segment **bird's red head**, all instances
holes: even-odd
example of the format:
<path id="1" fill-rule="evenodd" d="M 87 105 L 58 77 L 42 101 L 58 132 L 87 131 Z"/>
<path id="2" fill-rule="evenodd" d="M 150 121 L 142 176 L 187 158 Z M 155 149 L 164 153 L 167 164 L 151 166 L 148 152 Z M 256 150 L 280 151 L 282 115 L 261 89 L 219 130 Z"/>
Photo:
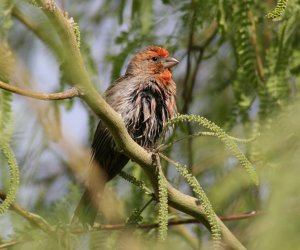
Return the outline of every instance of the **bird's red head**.
<path id="1" fill-rule="evenodd" d="M 171 80 L 171 72 L 170 68 L 178 64 L 178 60 L 169 56 L 169 52 L 163 48 L 155 46 L 151 46 L 143 49 L 137 53 L 130 63 L 127 69 L 126 74 L 132 74 L 136 75 L 142 73 L 144 74 L 155 75 L 165 80 Z"/>

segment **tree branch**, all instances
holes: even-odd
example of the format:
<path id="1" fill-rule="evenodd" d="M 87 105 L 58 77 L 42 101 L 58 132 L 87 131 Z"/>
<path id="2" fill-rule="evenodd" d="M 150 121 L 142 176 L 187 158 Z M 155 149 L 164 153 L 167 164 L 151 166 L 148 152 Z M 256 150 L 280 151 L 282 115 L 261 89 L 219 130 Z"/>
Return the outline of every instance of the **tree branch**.
<path id="1" fill-rule="evenodd" d="M 38 215 L 30 212 L 26 210 L 16 203 L 13 203 L 10 208 L 12 210 L 32 223 L 36 225 L 41 228 L 45 228 L 47 230 L 52 230 L 51 227 L 45 219 Z M 240 220 L 252 218 L 259 215 L 265 214 L 265 212 L 259 211 L 252 211 L 245 213 L 219 216 L 219 219 L 223 221 L 227 221 Z M 101 224 L 97 224 L 92 227 L 84 232 L 92 231 L 107 230 L 116 230 L 128 227 L 128 224 L 124 224 L 107 224 L 105 225 Z M 185 218 L 187 219 L 182 219 L 170 220 L 168 223 L 169 226 L 174 226 L 183 224 L 187 224 L 202 223 L 202 222 L 196 219 L 192 218 Z M 141 224 L 135 226 L 138 228 L 145 229 L 149 229 L 158 227 L 158 223 L 151 224 Z M 0 199 L 5 201 L 6 194 L 0 191 Z M 144 210 L 154 199 L 150 199 L 144 206 L 141 210 Z M 72 232 L 78 232 L 82 229 L 73 229 Z"/>
<path id="2" fill-rule="evenodd" d="M 76 234 L 90 232 L 105 230 L 121 230 L 126 228 L 130 228 L 131 226 L 122 223 L 120 224 L 97 224 L 92 227 L 88 229 L 84 228 L 80 228 L 71 230 L 71 232 Z M 262 212 L 257 211 L 253 211 L 249 213 L 238 214 L 234 215 L 220 216 L 220 220 L 229 221 L 235 220 L 239 220 L 251 218 L 262 214 Z M 203 222 L 193 218 L 189 218 L 187 219 L 180 219 L 172 220 L 168 221 L 168 225 L 169 227 L 187 224 L 198 224 Z M 146 224 L 134 225 L 132 226 L 138 229 L 151 229 L 159 227 L 158 223 L 150 223 L 152 224 Z"/>
<path id="3" fill-rule="evenodd" d="M 54 239 L 61 239 L 60 242 L 62 245 L 66 246 L 69 244 L 64 240 L 63 235 L 59 235 L 49 223 L 42 217 L 36 214 L 30 212 L 26 210 L 19 205 L 15 203 L 11 203 L 10 209 L 14 211 L 21 216 L 40 229 L 50 236 Z M 1 245 L 0 243 L 0 249 L 6 248 L 12 246 L 30 241 L 31 240 L 19 240 L 21 241 L 17 241 L 7 242 Z M 2 192 L 0 192 L 0 197 L 1 201 L 6 199 L 6 194 Z"/>
<path id="4" fill-rule="evenodd" d="M 14 246 L 17 245 L 29 242 L 29 240 L 12 240 L 14 241 L 9 241 L 4 243 L 0 243 L 0 249 L 9 249 L 9 248 Z"/>
<path id="5" fill-rule="evenodd" d="M 99 225 L 94 225 L 93 227 L 88 229 L 84 228 L 79 228 L 71 229 L 71 233 L 78 234 L 99 231 L 100 231 L 122 230 L 126 228 L 130 228 L 130 226 L 123 224 L 102 225 L 98 224 Z M 219 218 L 222 220 L 238 220 L 252 218 L 254 217 L 262 214 L 262 212 L 256 211 L 252 211 L 252 212 L 234 215 L 220 216 Z M 191 218 L 187 219 L 170 220 L 167 225 L 170 227 L 174 226 L 190 224 L 196 224 L 201 223 L 199 220 Z M 20 244 L 27 243 L 31 241 L 33 241 L 33 239 L 28 239 L 26 240 L 16 240 L 10 241 L 0 244 L 0 249 L 3 249 Z M 134 228 L 149 230 L 150 229 L 156 228 L 158 227 L 158 223 L 155 223 L 151 224 L 142 224 L 133 226 L 136 227 Z"/>
<path id="6" fill-rule="evenodd" d="M 30 222 L 38 227 L 55 238 L 57 236 L 54 232 L 54 228 L 49 225 L 45 219 L 38 215 L 30 212 L 21 207 L 17 203 L 13 203 L 10 209 L 14 211 L 18 214 L 26 219 Z M 71 227 L 70 232 L 75 234 L 79 234 L 98 231 L 102 231 L 121 230 L 132 227 L 133 226 L 123 223 L 121 224 L 97 224 L 90 228 L 86 228 L 82 227 L 78 228 Z M 252 212 L 234 215 L 220 216 L 220 220 L 237 220 L 246 219 L 254 217 L 264 213 L 257 211 L 252 211 Z M 203 223 L 203 221 L 193 218 L 188 218 L 184 219 L 169 220 L 168 224 L 169 227 L 187 224 L 194 224 Z M 35 239 L 24 239 L 22 240 L 15 240 L 7 242 L 0 244 L 0 249 L 2 249 L 16 245 L 30 242 Z M 146 224 L 134 225 L 135 228 L 148 230 L 158 227 L 158 223 L 153 223 L 151 224 Z M 5 201 L 6 196 L 4 192 L 0 192 L 0 199 Z M 235 245 L 230 245 L 233 247 Z"/>
<path id="7" fill-rule="evenodd" d="M 190 33 L 189 40 L 187 55 L 187 61 L 185 78 L 183 86 L 184 86 L 184 91 L 182 92 L 182 96 L 184 103 L 182 109 L 181 108 L 182 113 L 187 113 L 192 99 L 192 95 L 196 81 L 197 74 L 200 66 L 203 59 L 204 53 L 205 51 L 216 35 L 218 30 L 218 26 L 216 21 L 213 21 L 209 26 L 203 33 L 205 38 L 201 44 L 201 45 L 193 45 L 194 36 L 194 32 L 195 26 L 194 28 L 195 17 L 193 16 Z M 195 49 L 198 53 L 196 60 L 195 66 L 193 71 L 191 74 L 191 56 Z"/>
<path id="8" fill-rule="evenodd" d="M 75 97 L 79 97 L 83 95 L 81 92 L 77 87 L 73 87 L 63 92 L 54 93 L 50 93 L 36 92 L 30 90 L 26 90 L 15 86 L 13 86 L 4 82 L 0 81 L 0 88 L 11 92 L 20 95 L 33 98 L 36 99 L 49 101 L 47 100 L 56 100 L 71 99 Z"/>
<path id="9" fill-rule="evenodd" d="M 39 215 L 31 213 L 24 209 L 22 207 L 15 203 L 12 203 L 10 209 L 14 211 L 38 227 L 44 231 L 47 232 L 53 231 L 51 227 L 46 220 L 39 216 Z M 6 194 L 2 192 L 0 192 L 0 198 L 1 200 L 5 200 L 6 198 Z"/>
<path id="10" fill-rule="evenodd" d="M 234 215 L 220 216 L 220 220 L 229 221 L 235 220 L 239 220 L 251 218 L 262 214 L 262 212 L 256 211 L 251 211 L 253 212 L 238 214 Z M 125 228 L 129 226 L 125 224 L 106 225 L 102 225 L 98 224 L 100 225 L 96 225 L 89 229 L 87 230 L 89 231 L 110 230 L 120 230 Z M 198 224 L 203 222 L 193 218 L 189 218 L 187 219 L 180 219 L 172 220 L 168 221 L 168 226 L 174 226 L 186 224 Z M 145 224 L 135 225 L 134 227 L 138 228 L 139 229 L 151 229 L 156 228 L 158 227 L 158 223 L 154 223 L 150 224 Z M 87 232 L 85 228 L 84 230 L 86 231 L 80 231 L 81 229 L 77 231 L 75 230 L 71 232 L 77 233 L 82 232 Z"/>

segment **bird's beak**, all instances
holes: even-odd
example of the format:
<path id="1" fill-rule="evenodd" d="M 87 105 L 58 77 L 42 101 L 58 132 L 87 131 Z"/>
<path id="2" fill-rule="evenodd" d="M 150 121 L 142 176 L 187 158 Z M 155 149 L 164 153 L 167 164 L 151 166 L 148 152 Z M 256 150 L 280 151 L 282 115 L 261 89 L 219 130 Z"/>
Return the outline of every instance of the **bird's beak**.
<path id="1" fill-rule="evenodd" d="M 178 60 L 172 57 L 167 57 L 162 60 L 162 64 L 164 67 L 165 68 L 170 68 L 178 64 L 179 62 Z"/>

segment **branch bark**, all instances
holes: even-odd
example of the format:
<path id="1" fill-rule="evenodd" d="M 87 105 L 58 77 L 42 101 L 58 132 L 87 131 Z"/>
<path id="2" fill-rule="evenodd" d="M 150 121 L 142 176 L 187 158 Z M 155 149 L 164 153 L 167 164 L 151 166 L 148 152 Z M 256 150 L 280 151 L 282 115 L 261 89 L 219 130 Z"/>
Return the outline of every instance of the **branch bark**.
<path id="1" fill-rule="evenodd" d="M 157 191 L 157 177 L 152 166 L 151 154 L 135 142 L 129 135 L 121 117 L 108 105 L 94 87 L 84 66 L 84 63 L 77 43 L 72 24 L 70 21 L 53 1 L 45 0 L 36 0 L 42 10 L 47 16 L 60 37 L 65 56 L 64 60 L 64 71 L 70 84 L 80 89 L 83 94 L 81 98 L 106 125 L 110 131 L 119 149 L 130 158 L 141 166 L 149 178 L 155 190 Z M 178 190 L 168 183 L 168 191 L 169 205 L 196 218 L 200 221 L 209 228 L 203 207 L 199 204 L 197 199 L 182 193 Z M 233 249 L 246 249 L 220 220 L 218 222 L 221 228 L 224 241 Z"/>
<path id="2" fill-rule="evenodd" d="M 50 100 L 58 100 L 71 99 L 75 97 L 80 97 L 82 94 L 78 88 L 74 87 L 71 88 L 65 91 L 56 93 L 50 93 L 36 92 L 29 90 L 27 90 L 11 85 L 4 82 L 0 81 L 0 88 L 11 92 L 20 95 L 33 98 L 36 99 L 49 101 Z"/>
<path id="3" fill-rule="evenodd" d="M 49 224 L 44 218 L 36 214 L 30 212 L 26 210 L 16 203 L 12 203 L 14 204 L 11 204 L 10 209 L 14 211 L 21 216 L 34 225 L 38 228 L 45 232 L 46 234 L 50 236 L 54 239 L 59 240 L 60 243 L 68 249 L 71 249 L 67 241 L 65 240 L 63 235 L 57 234 L 57 233 L 56 229 Z M 7 248 L 16 245 L 20 244 L 25 243 L 32 240 L 20 240 L 18 241 L 13 241 L 0 244 L 0 249 Z M 0 192 L 0 197 L 1 201 L 6 199 L 6 194 L 2 192 Z"/>
<path id="4" fill-rule="evenodd" d="M 55 228 L 52 228 L 45 219 L 38 215 L 30 212 L 21 207 L 17 203 L 13 203 L 10 209 L 14 211 L 18 214 L 23 217 L 27 220 L 55 238 L 57 236 L 54 232 Z M 110 224 L 102 225 L 104 224 L 99 224 L 89 228 L 70 228 L 70 232 L 75 234 L 79 234 L 98 231 L 122 230 L 131 227 L 126 224 Z M 238 220 L 251 218 L 258 215 L 262 214 L 262 212 L 256 211 L 251 211 L 253 212 L 234 215 L 220 216 L 220 220 Z M 181 219 L 171 220 L 168 222 L 168 226 L 175 226 L 189 224 L 203 223 L 197 219 L 191 218 Z M 16 240 L 5 242 L 0 245 L 0 249 L 5 249 L 13 246 L 30 242 L 35 239 L 24 239 L 22 240 Z M 146 224 L 136 225 L 133 227 L 140 229 L 144 229 L 146 230 L 156 228 L 158 227 L 158 223 L 151 224 Z M 5 200 L 6 196 L 5 193 L 0 192 L 0 199 Z"/>

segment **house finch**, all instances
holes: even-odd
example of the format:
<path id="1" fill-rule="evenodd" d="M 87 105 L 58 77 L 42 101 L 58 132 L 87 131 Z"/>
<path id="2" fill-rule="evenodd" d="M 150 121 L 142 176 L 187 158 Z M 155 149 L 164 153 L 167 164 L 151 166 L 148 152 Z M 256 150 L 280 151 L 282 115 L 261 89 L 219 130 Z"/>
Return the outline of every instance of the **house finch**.
<path id="1" fill-rule="evenodd" d="M 153 46 L 145 48 L 138 52 L 128 65 L 125 75 L 114 82 L 105 92 L 105 99 L 115 111 L 119 113 L 123 119 L 129 134 L 139 145 L 148 149 L 154 148 L 159 138 L 168 119 L 172 118 L 176 112 L 176 105 L 175 101 L 176 91 L 176 85 L 172 78 L 171 67 L 176 65 L 178 62 L 175 58 L 169 57 L 168 51 L 160 47 Z M 106 177 L 106 181 L 109 181 L 119 173 L 129 160 L 127 156 L 119 152 L 108 129 L 103 122 L 100 121 L 97 128 L 92 145 L 93 157 L 104 173 Z M 97 213 L 97 209 L 93 204 L 91 191 L 86 190 L 75 212 L 81 221 L 86 223 L 93 224 Z"/>

